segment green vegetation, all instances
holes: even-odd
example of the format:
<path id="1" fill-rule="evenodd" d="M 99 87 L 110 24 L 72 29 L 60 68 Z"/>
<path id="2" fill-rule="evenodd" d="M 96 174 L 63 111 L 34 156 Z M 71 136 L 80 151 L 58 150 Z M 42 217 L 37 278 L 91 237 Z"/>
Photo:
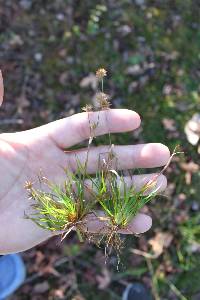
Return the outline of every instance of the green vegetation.
<path id="1" fill-rule="evenodd" d="M 33 1 L 31 9 L 24 9 L 19 4 L 13 5 L 2 4 L 3 15 L 1 21 L 0 48 L 3 67 L 6 71 L 6 83 L 7 96 L 5 110 L 5 118 L 14 116 L 25 121 L 22 125 L 18 124 L 3 128 L 4 131 L 22 130 L 80 111 L 82 107 L 92 100 L 96 91 L 95 82 L 89 74 L 94 72 L 98 67 L 103 66 L 109 71 L 105 89 L 110 91 L 112 107 L 126 107 L 137 111 L 142 116 L 142 129 L 132 134 L 115 135 L 112 141 L 116 144 L 127 144 L 149 142 L 161 142 L 168 145 L 172 151 L 178 143 L 185 153 L 184 157 L 179 157 L 169 169 L 167 174 L 169 186 L 166 197 L 157 200 L 148 205 L 153 218 L 153 228 L 140 239 L 128 239 L 122 255 L 123 266 L 117 275 L 111 261 L 107 266 L 110 272 L 110 282 L 101 289 L 98 279 L 91 281 L 102 272 L 102 265 L 97 262 L 97 250 L 90 246 L 86 249 L 80 245 L 81 252 L 69 255 L 71 264 L 67 263 L 57 269 L 64 275 L 67 271 L 76 275 L 78 289 L 87 300 L 105 298 L 109 300 L 117 299 L 124 287 L 120 274 L 128 283 L 138 279 L 151 283 L 156 300 L 191 299 L 200 291 L 197 279 L 200 275 L 199 263 L 200 257 L 198 248 L 199 240 L 200 170 L 190 171 L 187 163 L 193 162 L 199 165 L 199 154 L 196 146 L 190 145 L 184 133 L 184 126 L 194 113 L 200 111 L 199 74 L 200 52 L 200 34 L 199 25 L 200 15 L 199 2 L 191 0 L 161 1 L 133 1 L 129 0 L 117 1 L 80 1 L 76 0 L 56 1 L 47 0 L 42 4 L 38 1 Z M 149 242 L 150 238 L 154 239 L 159 231 L 171 234 L 172 239 L 157 258 L 150 260 L 132 253 L 131 249 L 135 248 L 150 253 L 153 249 Z M 25 93 L 26 101 L 12 101 Z M 55 287 L 57 278 L 50 278 L 52 291 Z M 28 299 L 22 289 L 19 293 L 19 299 Z M 95 143 L 107 142 L 100 138 Z M 52 299 L 49 291 L 47 298 Z M 47 249 L 40 250 L 47 254 Z M 181 165 L 186 162 L 186 168 Z M 72 296 L 66 296 L 68 300 Z"/>
<path id="2" fill-rule="evenodd" d="M 117 173 L 117 164 L 118 158 L 112 150 L 114 146 L 111 142 L 111 133 L 108 131 L 109 141 L 109 148 L 105 159 L 99 155 L 98 160 L 98 169 L 94 178 L 87 172 L 91 143 L 96 136 L 94 131 L 97 129 L 99 120 L 99 111 L 103 111 L 107 113 L 111 104 L 109 101 L 109 95 L 104 93 L 104 78 L 107 74 L 106 69 L 100 68 L 96 71 L 96 77 L 101 86 L 101 92 L 97 93 L 96 97 L 98 118 L 96 123 L 91 121 L 91 114 L 96 110 L 92 106 L 87 104 L 82 110 L 86 111 L 88 118 L 88 125 L 90 129 L 90 136 L 88 140 L 86 159 L 82 165 L 76 158 L 77 170 L 75 174 L 64 168 L 66 173 L 66 177 L 63 186 L 50 182 L 45 176 L 39 176 L 40 185 L 40 189 L 35 189 L 30 181 L 25 183 L 25 187 L 28 191 L 29 199 L 33 201 L 32 207 L 34 211 L 28 214 L 25 212 L 26 218 L 30 219 L 40 227 L 51 231 L 60 232 L 62 235 L 62 241 L 74 228 L 80 237 L 82 233 L 89 242 L 92 236 L 87 227 L 88 217 L 92 215 L 101 221 L 105 230 L 100 229 L 96 234 L 95 241 L 98 246 L 105 239 L 105 248 L 113 248 L 119 253 L 122 245 L 119 233 L 122 229 L 126 230 L 130 233 L 129 225 L 133 219 L 147 203 L 155 197 L 159 188 L 156 189 L 156 182 L 157 178 L 168 166 L 172 158 L 177 153 L 174 151 L 169 161 L 161 172 L 143 185 L 138 192 L 132 183 L 129 187 L 124 178 Z M 103 214 L 100 217 L 96 212 L 100 207 Z M 87 192 L 91 199 L 87 199 Z M 44 192 L 45 187 L 49 190 Z M 91 187 L 87 186 L 91 183 Z"/>

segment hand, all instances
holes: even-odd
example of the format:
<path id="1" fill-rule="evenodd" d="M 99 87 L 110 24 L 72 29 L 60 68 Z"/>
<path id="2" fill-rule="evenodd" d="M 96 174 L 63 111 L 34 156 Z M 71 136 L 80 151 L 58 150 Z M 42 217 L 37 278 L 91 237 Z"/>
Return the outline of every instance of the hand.
<path id="1" fill-rule="evenodd" d="M 3 79 L 1 69 L 0 72 L 0 107 L 3 101 L 3 94 L 4 90 L 3 83 Z"/>
<path id="2" fill-rule="evenodd" d="M 4 254 L 26 250 L 51 237 L 54 233 L 41 229 L 30 220 L 24 219 L 24 212 L 28 211 L 30 205 L 24 185 L 27 180 L 35 181 L 40 170 L 52 181 L 62 183 L 65 179 L 65 175 L 61 167 L 66 167 L 75 173 L 76 169 L 76 154 L 81 162 L 85 162 L 87 149 L 66 152 L 62 151 L 89 138 L 90 133 L 87 113 L 81 113 L 48 124 L 34 129 L 16 133 L 5 133 L 0 135 L 0 172 L 1 176 L 0 189 L 0 254 Z M 142 144 L 144 145 L 115 146 L 114 149 L 119 161 L 119 169 L 144 168 L 158 167 L 166 164 L 170 156 L 168 148 L 161 144 Z M 131 131 L 137 128 L 140 124 L 140 117 L 136 112 L 124 109 L 112 109 L 99 112 L 99 124 L 96 130 L 96 135 L 102 135 L 111 132 L 120 132 Z M 132 232 L 141 233 L 147 231 L 151 226 L 152 221 L 149 216 L 142 214 L 138 214 L 134 219 L 130 225 Z M 95 173 L 98 166 L 98 160 L 99 154 L 107 151 L 108 146 L 91 147 L 88 164 L 88 172 Z M 132 183 L 138 189 L 151 179 L 155 174 L 149 175 L 138 175 L 131 178 L 126 177 L 125 179 L 128 184 Z M 157 185 L 161 191 L 166 188 L 166 178 L 161 174 L 157 179 Z M 87 227 L 93 231 L 98 230 L 99 222 L 88 221 Z M 98 119 L 98 112 L 95 112 L 90 115 L 93 122 Z M 0 100 L 3 95 L 2 87 L 1 85 Z"/>

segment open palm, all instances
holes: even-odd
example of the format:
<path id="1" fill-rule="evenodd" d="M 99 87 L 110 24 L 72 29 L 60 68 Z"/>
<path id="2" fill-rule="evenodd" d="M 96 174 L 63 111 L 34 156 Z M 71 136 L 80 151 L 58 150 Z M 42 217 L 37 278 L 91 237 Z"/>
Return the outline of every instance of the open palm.
<path id="1" fill-rule="evenodd" d="M 84 163 L 86 157 L 87 149 L 83 149 L 74 151 L 65 151 L 69 148 L 89 138 L 90 132 L 87 113 L 81 113 L 29 130 L 16 133 L 4 133 L 0 135 L 0 172 L 1 176 L 0 187 L 0 254 L 23 251 L 32 247 L 52 236 L 52 232 L 42 229 L 37 226 L 30 220 L 24 218 L 24 212 L 28 211 L 31 203 L 28 199 L 24 185 L 27 180 L 36 181 L 40 170 L 51 180 L 58 183 L 62 183 L 65 179 L 65 174 L 62 167 L 67 167 L 71 172 L 76 172 L 77 164 L 77 159 Z M 165 165 L 169 158 L 169 151 L 167 147 L 161 144 L 146 144 L 142 145 L 115 146 L 114 151 L 119 159 L 118 168 L 124 170 L 134 168 L 144 168 L 159 167 Z M 105 134 L 109 132 L 122 132 L 134 130 L 140 125 L 140 118 L 138 114 L 133 111 L 122 109 L 112 109 L 110 110 L 91 113 L 92 122 L 99 120 L 97 128 L 95 132 L 96 136 Z M 151 218 L 142 213 L 135 217 L 130 226 L 133 232 L 139 233 L 144 232 L 151 227 Z M 98 159 L 100 153 L 106 153 L 108 146 L 92 147 L 89 154 L 88 168 L 88 172 L 95 173 L 98 167 Z M 125 178 L 128 185 L 133 184 L 138 189 L 155 174 L 148 175 L 140 175 Z M 162 175 L 157 178 L 157 185 L 161 191 L 166 187 L 166 178 Z M 99 230 L 99 221 L 89 220 L 87 226 L 92 231 Z M 0 101 L 3 97 L 3 86 L 1 76 L 0 77 Z"/>

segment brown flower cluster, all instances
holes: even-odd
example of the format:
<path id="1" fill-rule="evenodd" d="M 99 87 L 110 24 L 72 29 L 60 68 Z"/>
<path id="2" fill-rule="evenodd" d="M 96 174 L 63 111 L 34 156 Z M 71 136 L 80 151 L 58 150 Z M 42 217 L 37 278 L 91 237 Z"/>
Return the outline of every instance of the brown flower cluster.
<path id="1" fill-rule="evenodd" d="M 82 111 L 89 112 L 93 111 L 93 106 L 91 105 L 86 104 L 86 106 L 84 107 L 82 107 Z"/>
<path id="2" fill-rule="evenodd" d="M 107 71 L 103 68 L 99 68 L 96 72 L 96 77 L 100 80 L 102 80 L 106 75 L 107 77 Z"/>
<path id="3" fill-rule="evenodd" d="M 28 181 L 25 182 L 24 187 L 25 189 L 30 190 L 31 190 L 33 186 L 33 182 L 32 182 L 28 180 Z"/>
<path id="4" fill-rule="evenodd" d="M 105 110 L 110 108 L 111 104 L 108 100 L 109 100 L 109 95 L 106 94 L 102 92 L 101 92 L 96 95 L 96 99 L 99 105 L 102 110 Z"/>

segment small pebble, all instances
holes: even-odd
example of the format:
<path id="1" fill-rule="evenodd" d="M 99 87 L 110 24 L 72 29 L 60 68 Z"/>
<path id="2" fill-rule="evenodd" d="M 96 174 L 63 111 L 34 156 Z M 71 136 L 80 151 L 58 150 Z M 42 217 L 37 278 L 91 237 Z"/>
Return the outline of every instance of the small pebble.
<path id="1" fill-rule="evenodd" d="M 32 4 L 32 0 L 22 0 L 20 1 L 20 5 L 23 9 L 27 10 L 31 8 Z"/>
<path id="2" fill-rule="evenodd" d="M 38 53 L 40 52 L 36 53 L 35 52 L 34 57 L 35 61 L 40 62 L 41 62 L 43 57 L 42 53 Z"/>
<path id="3" fill-rule="evenodd" d="M 63 21 L 65 19 L 65 15 L 61 13 L 59 13 L 56 15 L 56 19 L 60 21 Z"/>
<path id="4" fill-rule="evenodd" d="M 194 212 L 199 211 L 199 203 L 195 201 L 193 201 L 191 206 L 191 210 L 194 211 Z"/>

